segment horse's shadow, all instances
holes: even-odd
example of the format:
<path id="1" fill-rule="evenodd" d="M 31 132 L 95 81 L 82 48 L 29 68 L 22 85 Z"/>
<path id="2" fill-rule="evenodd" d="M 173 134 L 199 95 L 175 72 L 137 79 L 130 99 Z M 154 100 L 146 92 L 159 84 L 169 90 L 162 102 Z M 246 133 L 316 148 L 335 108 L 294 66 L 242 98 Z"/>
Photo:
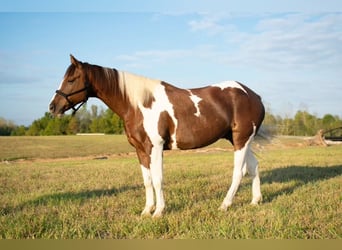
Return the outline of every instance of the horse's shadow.
<path id="1" fill-rule="evenodd" d="M 297 189 L 309 183 L 313 183 L 319 181 L 326 180 L 342 175 L 342 165 L 338 165 L 334 166 L 327 167 L 313 166 L 292 166 L 273 169 L 261 172 L 260 174 L 261 178 L 261 186 L 263 197 L 263 203 L 270 203 L 279 196 L 286 194 L 290 195 Z M 180 211 L 191 205 L 184 203 L 170 203 L 171 207 L 168 208 L 169 211 Z M 224 197 L 226 189 L 221 188 L 212 194 L 212 199 L 221 201 Z M 250 180 L 245 182 L 241 185 L 240 189 L 249 191 L 251 187 L 251 183 Z M 208 197 L 198 194 L 198 201 L 203 200 L 207 200 Z M 275 183 L 275 187 L 266 187 L 271 186 Z M 249 178 L 247 175 L 245 178 Z"/>
<path id="2" fill-rule="evenodd" d="M 51 204 L 56 204 L 56 205 L 65 203 L 66 201 L 75 202 L 80 202 L 80 203 L 89 199 L 100 197 L 109 196 L 116 196 L 122 193 L 129 191 L 133 191 L 142 188 L 138 184 L 133 186 L 123 186 L 119 188 L 103 189 L 90 190 L 86 190 L 78 192 L 71 192 L 55 193 L 51 194 L 43 195 L 32 200 L 30 200 L 20 204 L 21 205 L 11 207 L 11 206 L 0 208 L 0 214 L 6 215 L 7 214 L 18 212 L 30 207 L 45 206 Z"/>
<path id="3" fill-rule="evenodd" d="M 279 188 L 273 191 L 268 190 L 266 194 L 263 195 L 263 202 L 270 202 L 279 196 L 285 194 L 291 194 L 297 189 L 306 184 L 329 179 L 342 175 L 342 165 L 337 165 L 335 166 L 326 167 L 316 166 L 289 166 L 284 168 L 280 168 L 274 169 L 267 171 L 261 173 L 261 185 L 269 184 L 286 183 L 291 183 L 291 185 L 285 185 L 285 187 Z"/>

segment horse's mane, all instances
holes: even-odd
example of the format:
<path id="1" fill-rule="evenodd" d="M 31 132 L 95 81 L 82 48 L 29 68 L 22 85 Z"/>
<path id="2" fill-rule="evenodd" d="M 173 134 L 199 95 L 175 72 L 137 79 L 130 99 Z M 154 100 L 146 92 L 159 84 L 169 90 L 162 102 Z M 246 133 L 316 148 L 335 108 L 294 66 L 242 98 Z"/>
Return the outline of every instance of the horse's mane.
<path id="1" fill-rule="evenodd" d="M 157 85 L 160 84 L 160 81 L 148 78 L 123 71 L 119 71 L 119 88 L 122 94 L 124 94 L 130 101 L 133 107 L 137 107 L 140 104 L 144 105 L 145 103 L 149 103 L 153 97 L 153 93 Z"/>
<path id="2" fill-rule="evenodd" d="M 127 98 L 133 107 L 136 108 L 140 104 L 144 105 L 145 103 L 150 102 L 151 98 L 153 98 L 153 93 L 155 88 L 161 81 L 151 79 L 141 76 L 126 72 L 104 67 L 101 67 L 96 65 L 84 64 L 91 73 L 87 75 L 93 83 L 101 84 L 101 88 L 107 93 L 120 94 L 125 98 Z"/>

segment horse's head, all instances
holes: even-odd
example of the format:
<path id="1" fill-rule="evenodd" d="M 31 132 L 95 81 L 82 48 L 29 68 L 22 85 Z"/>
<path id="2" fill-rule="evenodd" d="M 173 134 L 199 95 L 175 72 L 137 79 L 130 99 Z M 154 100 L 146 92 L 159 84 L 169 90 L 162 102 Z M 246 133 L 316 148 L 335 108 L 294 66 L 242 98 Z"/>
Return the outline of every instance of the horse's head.
<path id="1" fill-rule="evenodd" d="M 89 90 L 90 86 L 86 76 L 83 63 L 79 61 L 70 54 L 71 64 L 67 70 L 58 90 L 56 92 L 52 99 L 51 103 L 49 104 L 49 108 L 50 112 L 54 115 L 61 115 L 68 110 L 71 109 L 75 112 L 86 102 L 89 96 Z M 75 106 L 79 104 L 78 108 Z"/>

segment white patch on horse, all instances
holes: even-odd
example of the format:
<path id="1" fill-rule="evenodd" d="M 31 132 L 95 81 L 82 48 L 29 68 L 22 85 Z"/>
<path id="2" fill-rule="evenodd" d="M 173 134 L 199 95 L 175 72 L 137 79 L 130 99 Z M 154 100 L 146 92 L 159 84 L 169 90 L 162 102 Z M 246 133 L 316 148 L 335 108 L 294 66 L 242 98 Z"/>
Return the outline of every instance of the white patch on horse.
<path id="1" fill-rule="evenodd" d="M 153 95 L 155 89 L 159 84 L 160 86 L 160 81 L 141 76 L 136 75 L 131 73 L 120 71 L 118 71 L 119 77 L 119 88 L 122 94 L 128 97 L 128 98 L 130 102 L 134 108 L 138 107 L 139 104 L 143 104 L 149 97 Z"/>
<path id="2" fill-rule="evenodd" d="M 154 196 L 152 180 L 151 173 L 150 169 L 146 168 L 145 166 L 141 165 L 141 167 L 144 183 L 146 194 L 146 204 L 144 209 L 142 213 L 140 214 L 143 216 L 149 216 L 151 212 L 154 207 Z"/>
<path id="3" fill-rule="evenodd" d="M 65 76 L 61 81 L 59 86 L 58 89 L 59 90 L 60 90 L 65 79 Z M 55 98 L 57 94 L 55 93 L 52 97 L 49 103 L 51 103 Z"/>
<path id="4" fill-rule="evenodd" d="M 220 90 L 224 90 L 226 88 L 238 88 L 245 92 L 247 94 L 248 94 L 247 92 L 238 82 L 234 81 L 225 81 L 223 82 L 211 85 L 213 87 L 218 87 L 222 89 Z"/>
<path id="5" fill-rule="evenodd" d="M 139 102 L 138 106 L 142 113 L 144 118 L 143 124 L 144 128 L 150 139 L 152 143 L 164 143 L 164 141 L 160 135 L 159 136 L 158 125 L 159 120 L 161 112 L 167 111 L 170 116 L 171 117 L 175 127 L 175 131 L 173 135 L 171 135 L 172 141 L 173 141 L 172 146 L 173 149 L 177 149 L 176 138 L 176 131 L 178 123 L 176 118 L 175 118 L 173 106 L 170 102 L 166 93 L 165 88 L 163 85 L 160 84 L 155 87 L 153 94 L 155 100 L 152 104 L 151 108 L 147 108 L 143 106 L 143 103 Z"/>
<path id="6" fill-rule="evenodd" d="M 188 90 L 190 94 L 190 98 L 194 104 L 194 105 L 196 109 L 196 113 L 193 114 L 198 117 L 200 116 L 199 102 L 203 99 L 201 98 L 196 95 L 195 95 L 190 91 L 192 90 Z"/>

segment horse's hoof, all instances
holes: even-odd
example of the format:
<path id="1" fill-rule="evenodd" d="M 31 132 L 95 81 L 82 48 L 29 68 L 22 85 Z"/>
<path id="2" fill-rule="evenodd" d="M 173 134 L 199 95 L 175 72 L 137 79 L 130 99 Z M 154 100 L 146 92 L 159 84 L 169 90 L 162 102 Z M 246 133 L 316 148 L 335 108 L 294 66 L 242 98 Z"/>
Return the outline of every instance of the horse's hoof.
<path id="1" fill-rule="evenodd" d="M 260 197 L 254 198 L 253 199 L 250 204 L 253 205 L 258 205 L 262 203 L 262 196 L 258 196 Z"/>
<path id="2" fill-rule="evenodd" d="M 218 208 L 218 211 L 225 212 L 226 212 L 228 208 L 229 207 L 223 204 Z"/>
<path id="3" fill-rule="evenodd" d="M 161 218 L 163 215 L 163 211 L 162 210 L 160 211 L 157 210 L 153 213 L 152 218 L 156 219 L 154 218 Z"/>
<path id="4" fill-rule="evenodd" d="M 141 214 L 141 215 L 142 218 L 146 218 L 151 217 L 151 213 L 149 212 L 144 212 L 144 210 Z"/>

